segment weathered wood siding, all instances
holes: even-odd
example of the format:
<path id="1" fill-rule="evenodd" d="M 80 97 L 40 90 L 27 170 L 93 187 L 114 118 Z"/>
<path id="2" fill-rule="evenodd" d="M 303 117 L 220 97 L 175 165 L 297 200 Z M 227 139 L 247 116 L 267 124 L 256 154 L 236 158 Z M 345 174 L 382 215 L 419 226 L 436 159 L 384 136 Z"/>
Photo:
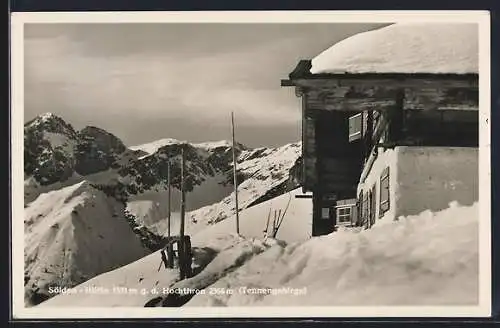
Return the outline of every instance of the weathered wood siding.
<path id="1" fill-rule="evenodd" d="M 316 120 L 312 117 L 304 110 L 303 119 L 302 143 L 303 167 L 303 187 L 304 191 L 313 191 L 317 183 L 317 172 L 316 167 L 317 163 L 316 146 Z M 304 103 L 305 101 L 304 97 L 303 99 Z"/>
<path id="2" fill-rule="evenodd" d="M 469 147 L 478 147 L 479 143 L 479 113 L 476 111 L 409 111 L 405 112 L 405 121 L 403 134 L 401 140 L 398 141 L 399 144 L 407 145 L 430 146 Z"/>
<path id="3" fill-rule="evenodd" d="M 359 142 L 350 143 L 348 139 L 348 118 L 351 113 L 341 112 L 333 112 L 324 111 L 317 119 L 316 124 L 317 169 L 320 182 L 315 188 L 326 194 L 333 193 L 333 194 L 354 192 L 352 197 L 355 197 L 356 186 L 361 172 L 362 154 L 362 144 Z"/>
<path id="4" fill-rule="evenodd" d="M 405 88 L 403 108 L 406 109 L 418 109 L 457 110 L 478 110 L 479 94 L 477 88 L 431 88 L 426 87 L 422 88 Z"/>
<path id="5" fill-rule="evenodd" d="M 307 86 L 314 85 L 314 88 L 309 88 L 307 92 L 308 109 L 315 110 L 347 111 L 356 112 L 371 110 L 385 111 L 393 109 L 397 104 L 398 93 L 402 92 L 404 96 L 402 109 L 465 110 L 478 110 L 478 86 L 471 83 L 443 81 L 443 85 L 436 84 L 436 81 L 426 80 L 420 82 L 406 83 L 395 81 L 389 86 L 386 81 L 365 81 L 361 84 L 360 81 L 338 82 L 326 80 L 303 81 Z M 346 83 L 354 83 L 347 86 Z"/>
<path id="6" fill-rule="evenodd" d="M 478 112 L 479 102 L 478 79 L 477 75 L 423 75 L 419 76 L 395 74 L 335 75 L 322 77 L 300 78 L 298 74 L 291 74 L 291 81 L 281 81 L 284 86 L 296 86 L 296 94 L 302 97 L 302 121 L 303 191 L 313 191 L 313 236 L 326 234 L 333 231 L 336 221 L 336 211 L 332 210 L 326 219 L 323 214 L 330 207 L 334 208 L 336 200 L 357 197 L 357 188 L 363 166 L 373 147 L 379 147 L 382 135 L 389 148 L 396 145 L 453 146 L 478 146 Z M 362 112 L 363 120 L 362 138 L 349 143 L 349 124 L 348 117 Z"/>

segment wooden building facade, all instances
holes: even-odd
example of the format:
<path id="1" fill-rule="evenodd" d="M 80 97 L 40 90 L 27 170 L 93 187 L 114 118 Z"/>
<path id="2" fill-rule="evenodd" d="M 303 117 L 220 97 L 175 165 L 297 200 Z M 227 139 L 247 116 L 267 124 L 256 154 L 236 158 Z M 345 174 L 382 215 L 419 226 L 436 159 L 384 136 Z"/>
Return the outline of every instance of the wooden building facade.
<path id="1" fill-rule="evenodd" d="M 371 173 L 373 164 L 382 152 L 400 147 L 442 147 L 477 148 L 479 140 L 478 119 L 478 74 L 426 74 L 372 73 L 310 74 L 311 62 L 303 59 L 285 80 L 280 81 L 283 87 L 295 87 L 296 95 L 302 99 L 302 149 L 303 159 L 302 186 L 304 192 L 312 192 L 313 212 L 312 236 L 327 234 L 334 231 L 337 221 L 336 205 L 339 200 L 357 198 L 356 222 L 369 227 L 389 208 L 390 197 L 384 190 L 389 188 L 390 175 L 389 168 L 384 169 L 376 186 L 370 187 L 369 192 L 360 192 L 360 186 Z"/>

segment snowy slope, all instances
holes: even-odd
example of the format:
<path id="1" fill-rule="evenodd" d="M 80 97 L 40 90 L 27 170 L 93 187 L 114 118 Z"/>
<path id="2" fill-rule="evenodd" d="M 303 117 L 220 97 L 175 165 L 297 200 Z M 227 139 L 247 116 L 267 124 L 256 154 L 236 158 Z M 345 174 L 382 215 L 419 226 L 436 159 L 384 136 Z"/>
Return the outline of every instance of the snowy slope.
<path id="1" fill-rule="evenodd" d="M 41 307 L 78 306 L 87 306 L 91 307 L 100 306 L 143 306 L 151 299 L 159 295 L 149 292 L 145 294 L 129 292 L 125 293 L 113 292 L 113 287 L 121 287 L 140 290 L 144 288 L 149 291 L 155 288 L 160 291 L 164 288 L 172 286 L 178 281 L 178 271 L 162 268 L 158 269 L 162 259 L 158 251 L 130 264 L 110 272 L 105 273 L 87 281 L 75 287 L 78 293 L 74 294 L 60 294 L 40 304 Z M 228 257 L 239 258 L 242 252 L 248 255 L 248 248 L 252 249 L 253 242 L 232 234 L 226 234 L 225 236 L 212 238 L 209 242 L 198 243 L 193 239 L 193 251 L 195 258 L 193 265 L 195 270 L 202 270 L 217 257 L 220 259 L 212 263 L 210 271 L 217 273 L 231 265 L 231 261 L 227 261 Z M 256 251 L 262 251 L 262 242 L 255 241 Z M 98 292 L 98 288 L 108 290 L 108 293 Z"/>
<path id="2" fill-rule="evenodd" d="M 185 143 L 185 141 L 180 141 L 176 139 L 168 138 L 164 138 L 162 139 L 156 140 L 152 142 L 134 146 L 130 146 L 129 149 L 136 151 L 141 151 L 145 153 L 142 158 L 144 158 L 144 157 L 152 154 L 159 150 L 160 148 L 166 146 L 166 145 L 179 144 Z"/>
<path id="3" fill-rule="evenodd" d="M 167 216 L 168 210 L 168 191 L 163 188 L 150 190 L 137 195 L 132 195 L 127 203 L 127 209 L 136 217 L 139 224 L 150 227 L 156 232 L 158 228 L 156 224 L 160 222 L 160 226 Z M 225 175 L 218 174 L 214 176 L 207 176 L 204 181 L 190 192 L 186 193 L 186 198 L 189 200 L 186 205 L 188 210 L 193 210 L 218 202 L 229 194 L 233 190 L 232 186 L 223 183 L 226 179 Z M 180 191 L 176 188 L 172 188 L 171 195 L 172 202 L 171 207 L 173 219 L 171 220 L 176 224 L 179 215 L 180 199 Z"/>
<path id="4" fill-rule="evenodd" d="M 272 230 L 272 223 L 275 210 L 285 212 L 283 221 L 278 231 L 277 238 L 286 242 L 294 242 L 303 241 L 310 238 L 312 219 L 312 203 L 311 199 L 299 199 L 294 197 L 301 193 L 301 189 L 299 188 L 270 200 L 243 210 L 240 214 L 240 233 L 246 237 L 255 238 L 260 238 L 264 237 L 267 225 L 267 232 L 270 234 Z M 208 227 L 193 236 L 199 242 L 209 242 L 212 238 L 225 235 L 234 231 L 236 226 L 235 217 L 231 217 L 216 224 Z M 267 224 L 267 219 L 271 211 L 269 224 Z"/>
<path id="5" fill-rule="evenodd" d="M 226 140 L 222 140 L 218 141 L 211 141 L 199 143 L 195 143 L 192 145 L 198 148 L 203 148 L 209 150 L 218 148 L 227 147 L 227 148 L 232 147 L 232 143 L 230 141 Z"/>
<path id="6" fill-rule="evenodd" d="M 293 197 L 300 192 L 298 189 L 286 194 L 242 211 L 240 216 L 241 232 L 245 238 L 234 235 L 234 220 L 229 219 L 209 227 L 192 237 L 192 242 L 195 249 L 195 265 L 203 267 L 218 253 L 220 263 L 212 264 L 210 278 L 205 277 L 204 281 L 210 280 L 224 267 L 231 266 L 234 262 L 228 261 L 229 255 L 237 259 L 241 257 L 253 255 L 251 249 L 259 252 L 269 244 L 258 240 L 263 234 L 263 229 L 266 224 L 269 208 L 278 209 L 284 209 L 290 199 L 287 214 L 279 231 L 278 237 L 288 242 L 304 241 L 309 237 L 312 206 L 310 200 L 298 199 Z M 138 289 L 169 286 L 177 282 L 177 275 L 173 271 L 161 269 L 157 272 L 160 261 L 160 255 L 158 251 L 126 266 L 98 276 L 79 285 L 78 288 L 84 288 L 83 295 L 61 295 L 43 303 L 43 306 L 92 306 L 98 304 L 105 306 L 141 306 L 155 295 L 127 295 L 126 297 L 112 293 L 105 295 L 93 292 L 85 292 L 85 287 L 105 287 L 112 290 L 112 285 Z M 235 248 L 239 243 L 243 243 Z M 256 240 L 252 240 L 255 236 Z"/>
<path id="7" fill-rule="evenodd" d="M 312 60 L 311 74 L 323 73 L 477 73 L 479 64 L 478 57 L 478 36 L 479 32 L 477 24 L 437 23 L 398 23 L 383 28 L 358 34 L 343 40 L 334 45 L 320 54 Z"/>
<path id="8" fill-rule="evenodd" d="M 167 166 L 171 164 L 171 182 L 173 191 L 171 209 L 175 212 L 179 210 L 180 200 L 180 160 L 181 148 L 186 152 L 186 187 L 188 195 L 187 211 L 194 211 L 221 201 L 229 201 L 228 197 L 232 191 L 233 178 L 232 169 L 232 144 L 226 140 L 190 144 L 173 139 L 162 139 L 146 144 L 127 148 L 119 138 L 104 130 L 94 126 L 88 126 L 77 132 L 61 118 L 50 113 L 39 116 L 25 124 L 25 191 L 25 204 L 29 204 L 43 193 L 60 189 L 85 180 L 92 182 L 98 189 L 120 200 L 127 200 L 131 214 L 136 216 L 139 225 L 151 225 L 165 218 L 168 206 L 167 197 Z M 237 142 L 236 151 L 239 163 L 238 178 L 243 188 L 247 188 L 250 192 L 242 191 L 242 206 L 245 207 L 291 190 L 280 187 L 289 176 L 289 165 L 299 156 L 298 147 L 290 147 L 249 149 Z M 211 216 L 216 216 L 221 213 L 210 209 Z M 227 215 L 222 212 L 221 219 Z M 226 211 L 226 206 L 222 206 L 222 210 Z M 246 200 L 244 194 L 250 195 Z"/>
<path id="9" fill-rule="evenodd" d="M 351 305 L 386 305 L 390 306 L 411 305 L 478 305 L 478 205 L 467 207 L 458 207 L 455 202 L 450 208 L 434 214 L 428 211 L 419 215 L 377 225 L 372 229 L 356 233 L 344 231 L 312 239 L 301 244 L 284 247 L 279 244 L 252 259 L 211 286 L 235 290 L 234 295 L 197 295 L 185 306 L 273 306 L 294 305 L 298 306 Z M 240 290 L 241 286 L 248 287 L 247 292 Z"/>
<path id="10" fill-rule="evenodd" d="M 73 286 L 101 273 L 127 264 L 145 255 L 149 252 L 142 246 L 139 239 L 133 232 L 123 215 L 124 206 L 101 192 L 91 187 L 88 182 L 84 181 L 77 184 L 55 191 L 42 194 L 25 209 L 25 287 L 27 295 L 27 301 L 37 302 L 37 298 L 47 296 L 49 286 Z"/>
<path id="11" fill-rule="evenodd" d="M 253 150 L 243 151 L 238 158 L 238 172 L 246 179 L 238 185 L 238 195 L 239 209 L 241 210 L 258 203 L 258 201 L 275 188 L 284 186 L 290 179 L 290 172 L 300 155 L 301 150 L 300 143 L 293 143 L 277 148 L 259 148 Z M 187 228 L 190 233 L 194 233 L 203 229 L 207 226 L 224 220 L 234 215 L 235 210 L 234 193 L 233 192 L 218 203 L 200 208 L 187 214 Z"/>
<path id="12" fill-rule="evenodd" d="M 96 277 L 79 286 L 111 287 L 116 284 L 127 287 L 151 289 L 156 286 L 160 291 L 163 287 L 182 288 L 197 288 L 205 291 L 209 288 L 232 290 L 232 294 L 211 295 L 206 292 L 193 297 L 181 298 L 164 295 L 153 303 L 158 305 L 210 306 L 270 306 L 401 305 L 472 305 L 478 303 L 478 204 L 464 208 L 452 203 L 449 208 L 437 213 L 426 212 L 394 221 L 381 222 L 368 231 L 343 230 L 326 236 L 312 238 L 307 241 L 289 244 L 271 239 L 263 240 L 239 237 L 229 233 L 224 236 L 205 238 L 194 237 L 195 257 L 204 269 L 192 278 L 177 283 L 171 270 L 156 270 L 160 260 L 159 254 L 155 253 L 117 270 Z M 145 302 L 154 300 L 158 294 L 124 296 L 111 293 L 107 296 L 84 294 L 59 295 L 39 306 L 144 306 Z M 202 249 L 215 251 L 215 255 L 211 256 Z M 296 217 L 290 220 L 297 222 L 303 218 Z"/>
<path id="13" fill-rule="evenodd" d="M 85 181 L 98 184 L 103 183 L 107 183 L 115 180 L 119 177 L 117 171 L 113 169 L 109 169 L 104 171 L 84 176 L 81 175 L 75 172 L 69 177 L 65 180 L 46 185 L 41 185 L 35 178 L 31 176 L 26 178 L 24 182 L 24 201 L 26 206 L 36 199 L 39 195 L 45 193 L 57 190 Z"/>

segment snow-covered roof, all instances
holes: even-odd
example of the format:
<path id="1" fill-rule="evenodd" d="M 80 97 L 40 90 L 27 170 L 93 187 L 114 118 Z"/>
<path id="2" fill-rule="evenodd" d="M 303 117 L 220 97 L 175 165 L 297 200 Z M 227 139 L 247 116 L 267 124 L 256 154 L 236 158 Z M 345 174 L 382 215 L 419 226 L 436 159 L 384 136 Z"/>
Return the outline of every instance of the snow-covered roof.
<path id="1" fill-rule="evenodd" d="M 327 73 L 432 73 L 455 74 L 478 73 L 478 25 L 470 23 L 397 23 L 376 30 L 360 33 L 339 42 L 323 52 L 313 59 L 310 72 L 314 74 Z"/>

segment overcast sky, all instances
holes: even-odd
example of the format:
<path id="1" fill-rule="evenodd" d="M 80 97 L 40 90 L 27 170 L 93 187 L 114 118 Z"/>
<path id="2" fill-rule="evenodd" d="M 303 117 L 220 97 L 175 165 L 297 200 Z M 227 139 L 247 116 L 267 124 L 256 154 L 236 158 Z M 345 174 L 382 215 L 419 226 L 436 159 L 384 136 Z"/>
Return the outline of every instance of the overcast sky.
<path id="1" fill-rule="evenodd" d="M 359 32 L 377 28 L 376 24 L 131 24 L 109 24 L 25 24 L 25 122 L 44 112 L 52 112 L 62 117 L 77 129 L 90 125 L 101 127 L 121 138 L 127 145 L 131 146 L 163 138 L 173 138 L 195 142 L 230 139 L 230 112 L 235 111 L 237 140 L 249 146 L 275 146 L 300 140 L 300 103 L 292 88 L 280 87 L 280 80 L 286 78 L 300 59 L 310 59 L 340 40 Z"/>

